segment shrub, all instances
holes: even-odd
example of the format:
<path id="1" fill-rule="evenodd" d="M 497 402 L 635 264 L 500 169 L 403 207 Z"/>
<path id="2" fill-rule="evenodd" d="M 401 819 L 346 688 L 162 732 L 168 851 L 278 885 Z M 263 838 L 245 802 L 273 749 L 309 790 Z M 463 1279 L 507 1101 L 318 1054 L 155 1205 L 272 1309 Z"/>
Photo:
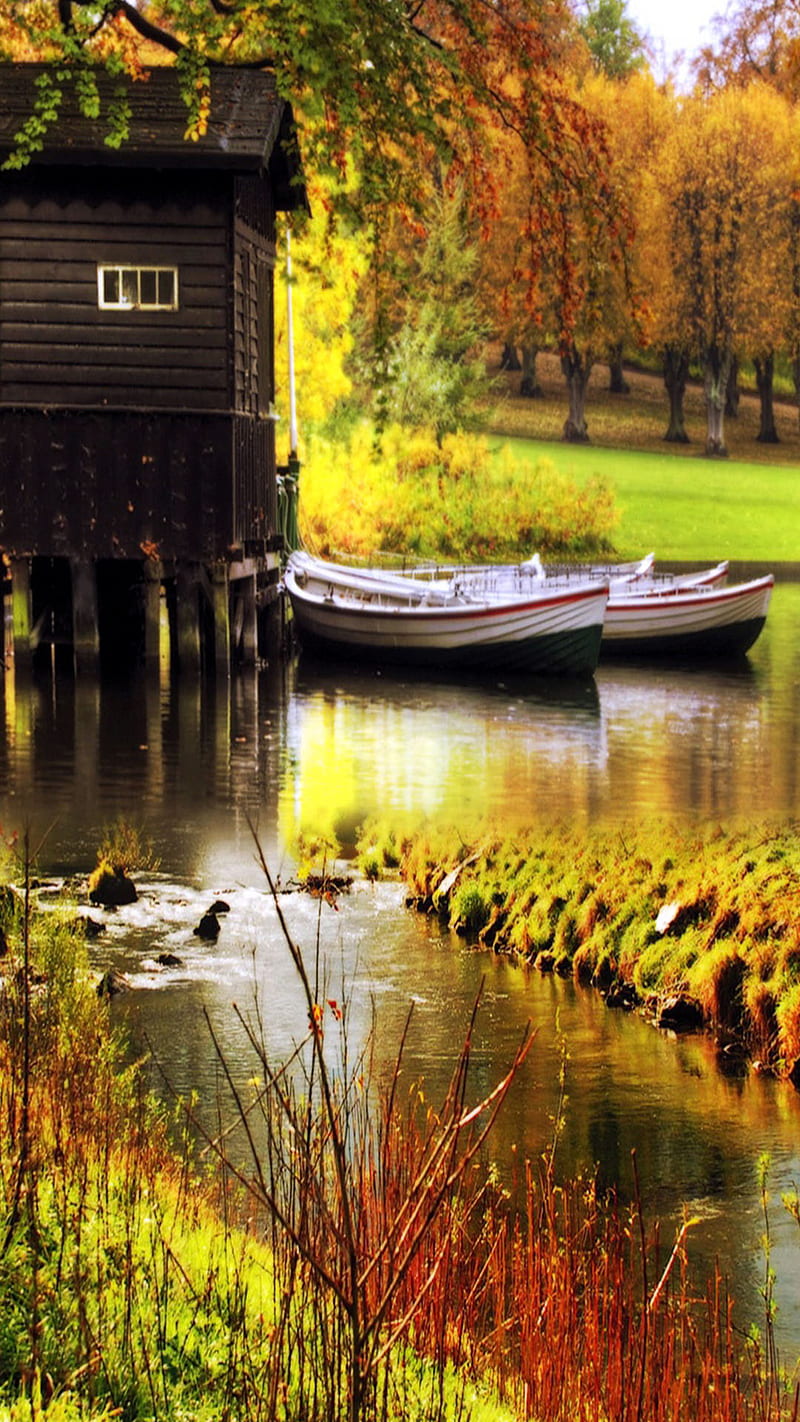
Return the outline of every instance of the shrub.
<path id="1" fill-rule="evenodd" d="M 556 471 L 550 462 L 542 459 L 534 471 L 505 451 L 494 457 L 485 439 L 466 435 L 447 435 L 439 446 L 433 433 L 387 429 L 377 449 L 370 428 L 361 426 L 344 447 L 316 441 L 310 447 L 301 478 L 300 522 L 305 543 L 323 555 L 368 557 L 378 552 L 463 561 L 513 561 L 532 552 L 577 556 L 608 550 L 616 515 L 610 487 L 599 480 L 582 487 Z"/>
<path id="2" fill-rule="evenodd" d="M 116 875 L 128 875 L 138 871 L 158 869 L 158 861 L 154 855 L 152 845 L 147 841 L 139 828 L 120 817 L 110 825 L 104 828 L 102 839 L 97 852 L 98 865 L 107 864 Z"/>

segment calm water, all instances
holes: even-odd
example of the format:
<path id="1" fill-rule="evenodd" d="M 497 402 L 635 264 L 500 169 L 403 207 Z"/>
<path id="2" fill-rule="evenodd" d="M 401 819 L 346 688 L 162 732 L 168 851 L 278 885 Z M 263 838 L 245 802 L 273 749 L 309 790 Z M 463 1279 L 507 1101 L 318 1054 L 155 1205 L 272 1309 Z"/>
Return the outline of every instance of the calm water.
<path id="1" fill-rule="evenodd" d="M 351 675 L 301 664 L 282 673 L 239 678 L 225 692 L 173 687 L 156 679 L 125 688 L 46 680 L 25 688 L 7 679 L 0 751 L 0 823 L 5 831 L 30 827 L 44 874 L 88 873 L 104 826 L 121 815 L 142 827 L 160 858 L 159 872 L 140 878 L 140 903 L 108 918 L 95 960 L 125 970 L 135 989 L 118 1009 L 152 1040 L 171 1082 L 213 1106 L 220 1084 L 203 1014 L 208 1012 L 241 1081 L 253 1075 L 251 1052 L 230 1004 L 261 1012 L 269 1047 L 281 1053 L 303 1032 L 304 1017 L 255 855 L 249 824 L 254 823 L 273 871 L 288 883 L 294 865 L 286 847 L 298 828 L 332 829 L 346 847 L 365 817 L 445 817 L 467 828 L 478 813 L 513 822 L 629 823 L 653 817 L 734 823 L 800 817 L 798 766 L 800 711 L 800 584 L 778 584 L 767 628 L 744 666 L 722 670 L 603 668 L 588 685 L 462 687 L 401 678 Z M 800 1180 L 800 1098 L 791 1089 L 757 1078 L 721 1075 L 710 1044 L 699 1038 L 671 1040 L 637 1018 L 606 1011 L 598 996 L 468 951 L 404 908 L 400 889 L 361 886 L 333 912 L 296 893 L 285 898 L 294 934 L 311 949 L 319 930 L 330 995 L 350 1000 L 352 1045 L 365 1041 L 374 1021 L 379 1063 L 391 1060 L 409 1003 L 416 1004 L 407 1073 L 424 1075 L 430 1095 L 440 1090 L 480 981 L 486 979 L 476 1058 L 476 1089 L 495 1083 L 529 1017 L 536 1027 L 536 1044 L 493 1142 L 499 1165 L 506 1169 L 513 1152 L 538 1155 L 551 1137 L 563 1041 L 569 1043 L 568 1108 L 557 1152 L 565 1174 L 597 1166 L 602 1178 L 629 1189 L 634 1148 L 649 1212 L 669 1239 L 684 1206 L 701 1218 L 689 1249 L 699 1268 L 719 1256 L 735 1287 L 745 1318 L 758 1318 L 763 1264 L 755 1162 L 764 1149 L 772 1154 L 772 1211 L 782 1344 L 800 1353 L 800 1234 L 779 1206 L 779 1193 Z M 232 905 L 216 946 L 202 945 L 192 932 L 203 908 L 219 895 Z M 179 969 L 158 969 L 155 955 L 168 949 L 182 959 Z"/>

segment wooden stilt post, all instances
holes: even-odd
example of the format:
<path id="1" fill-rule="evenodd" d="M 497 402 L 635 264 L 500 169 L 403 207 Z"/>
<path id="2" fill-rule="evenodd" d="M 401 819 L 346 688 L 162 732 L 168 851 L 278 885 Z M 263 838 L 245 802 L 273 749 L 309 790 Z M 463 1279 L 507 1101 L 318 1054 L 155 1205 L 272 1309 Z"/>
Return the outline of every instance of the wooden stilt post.
<path id="1" fill-rule="evenodd" d="M 31 584 L 31 567 L 29 558 L 14 558 L 11 562 L 12 596 L 12 633 L 15 664 L 18 671 L 30 669 L 32 654 L 34 649 L 32 636 L 33 628 Z"/>
<path id="2" fill-rule="evenodd" d="M 230 675 L 231 653 L 230 603 L 228 569 L 228 565 L 222 561 L 214 565 L 211 578 L 214 630 L 214 645 L 215 669 L 218 680 L 227 680 Z"/>
<path id="3" fill-rule="evenodd" d="M 76 673 L 93 674 L 97 672 L 100 653 L 97 587 L 94 563 L 89 561 L 73 559 L 70 564 L 72 591 L 73 654 Z"/>
<path id="4" fill-rule="evenodd" d="M 3 666 L 6 671 L 13 667 L 14 645 L 13 604 L 9 581 L 8 588 L 4 591 L 3 602 Z"/>
<path id="5" fill-rule="evenodd" d="M 199 566 L 196 562 L 180 561 L 176 569 L 176 597 L 177 653 L 180 675 L 199 675 L 201 668 L 200 612 L 199 603 Z"/>
<path id="6" fill-rule="evenodd" d="M 260 590 L 259 633 L 259 647 L 261 657 L 266 660 L 271 667 L 277 664 L 281 656 L 284 632 L 282 603 L 277 578 L 265 581 Z"/>
<path id="7" fill-rule="evenodd" d="M 149 670 L 157 668 L 160 662 L 161 644 L 161 594 L 162 566 L 159 560 L 146 558 L 143 569 L 144 601 L 144 648 L 145 662 Z"/>
<path id="8" fill-rule="evenodd" d="M 239 588 L 243 615 L 241 645 L 242 661 L 244 665 L 255 665 L 258 658 L 258 637 L 256 587 L 256 575 L 253 573 L 240 581 Z"/>

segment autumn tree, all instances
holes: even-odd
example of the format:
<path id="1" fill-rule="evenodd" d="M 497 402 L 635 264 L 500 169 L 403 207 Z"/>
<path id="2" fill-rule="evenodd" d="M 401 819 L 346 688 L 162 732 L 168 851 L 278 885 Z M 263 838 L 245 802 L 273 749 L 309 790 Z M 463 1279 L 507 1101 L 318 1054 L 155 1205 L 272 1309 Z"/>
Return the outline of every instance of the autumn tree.
<path id="1" fill-rule="evenodd" d="M 622 394 L 622 351 L 640 346 L 648 341 L 651 310 L 647 253 L 646 196 L 650 173 L 657 164 L 657 155 L 669 122 L 673 101 L 669 91 L 657 85 L 648 70 L 632 72 L 626 79 L 609 81 L 604 75 L 597 75 L 587 82 L 584 92 L 594 111 L 603 117 L 614 188 L 627 219 L 623 242 L 618 245 L 618 259 L 611 269 L 606 310 L 605 353 L 610 365 L 610 388 Z"/>
<path id="2" fill-rule="evenodd" d="M 566 383 L 569 411 L 564 427 L 564 439 L 580 442 L 589 438 L 585 416 L 586 389 L 594 361 L 608 345 L 609 331 L 617 329 L 619 283 L 627 234 L 625 201 L 614 179 L 605 123 L 586 81 L 591 78 L 591 66 L 584 44 L 570 50 L 561 71 L 560 134 L 555 154 L 542 139 L 533 106 L 526 113 L 524 87 L 519 93 L 520 128 L 494 133 L 493 167 L 501 176 L 500 197 L 484 255 L 483 286 L 494 306 L 496 327 L 504 341 L 522 347 L 524 380 L 526 394 L 535 388 L 535 355 L 544 345 L 559 352 Z"/>
<path id="3" fill-rule="evenodd" d="M 497 135 L 496 170 L 502 174 L 495 212 L 479 251 L 480 263 L 478 278 L 481 301 L 504 352 L 503 368 L 520 371 L 519 394 L 529 398 L 542 392 L 535 373 L 538 353 L 553 337 L 544 324 L 544 298 L 537 279 L 540 269 L 532 264 L 530 254 L 533 223 L 531 209 L 531 176 L 524 149 L 513 135 Z"/>
<path id="4" fill-rule="evenodd" d="M 391 0 L 204 0 L 34 0 L 26 5 L 0 0 L 0 18 L 32 51 L 56 60 L 49 89 L 39 95 L 40 114 L 57 123 L 59 93 L 69 83 L 77 87 L 82 106 L 98 104 L 91 82 L 92 66 L 102 65 L 115 74 L 124 68 L 136 78 L 154 60 L 176 64 L 188 110 L 188 133 L 201 131 L 207 117 L 210 77 L 216 66 L 241 64 L 271 69 L 281 94 L 293 103 L 306 169 L 343 178 L 348 166 L 360 176 L 358 186 L 340 186 L 336 201 L 366 217 L 388 204 L 414 203 L 419 172 L 428 170 L 435 153 L 459 165 L 477 218 L 486 215 L 493 203 L 494 185 L 484 160 L 483 128 L 487 120 L 519 127 L 535 123 L 538 139 L 557 163 L 561 120 L 552 38 L 570 19 L 562 0 L 544 10 L 533 0 L 507 0 L 490 6 L 479 0 L 423 0 L 399 7 Z M 501 81 L 508 71 L 516 76 L 514 87 Z"/>
<path id="5" fill-rule="evenodd" d="M 343 220 L 334 225 L 329 221 L 330 184 L 312 176 L 309 182 L 310 217 L 303 227 L 302 241 L 291 244 L 291 281 L 288 275 L 287 237 L 291 231 L 290 222 L 282 234 L 276 269 L 275 357 L 285 370 L 289 367 L 288 316 L 290 293 L 293 323 L 293 365 L 295 373 L 297 401 L 305 431 L 327 425 L 349 401 L 353 387 L 350 364 L 354 344 L 353 319 L 370 256 L 362 234 Z M 278 391 L 278 414 L 286 422 L 289 412 L 284 403 L 289 383 L 281 380 Z"/>
<path id="6" fill-rule="evenodd" d="M 667 298 L 674 303 L 672 323 L 673 340 L 687 348 L 700 363 L 703 373 L 707 421 L 706 453 L 710 455 L 725 455 L 724 420 L 726 390 L 734 358 L 760 330 L 759 345 L 766 340 L 765 313 L 773 312 L 776 331 L 781 319 L 775 284 L 776 266 L 771 257 L 789 196 L 786 167 L 774 142 L 776 115 L 772 97 L 761 85 L 742 90 L 730 89 L 704 100 L 700 95 L 683 103 L 661 157 L 659 180 L 663 217 L 663 238 L 668 275 L 665 283 Z"/>
<path id="7" fill-rule="evenodd" d="M 702 91 L 708 93 L 723 89 L 732 83 L 742 86 L 755 81 L 776 89 L 794 102 L 800 97 L 800 5 L 794 0 L 736 0 L 713 23 L 714 43 L 703 46 L 692 67 Z"/>
<path id="8" fill-rule="evenodd" d="M 646 67 L 643 38 L 628 14 L 625 0 L 585 0 L 585 12 L 578 20 L 579 30 L 588 47 L 595 68 L 607 78 L 621 80 Z"/>
<path id="9" fill-rule="evenodd" d="M 586 393 L 594 362 L 623 342 L 630 315 L 627 257 L 632 234 L 625 171 L 615 157 L 614 144 L 606 110 L 607 92 L 612 85 L 601 75 L 596 75 L 580 88 L 581 99 L 593 116 L 603 139 L 603 163 L 594 183 L 584 182 L 570 186 L 558 185 L 552 193 L 543 225 L 548 237 L 543 277 L 550 323 L 560 355 L 568 396 L 568 414 L 562 431 L 567 442 L 586 442 L 589 435 L 585 412 Z"/>
<path id="10" fill-rule="evenodd" d="M 671 443 L 687 443 L 689 438 L 685 427 L 684 398 L 692 357 L 692 349 L 684 270 L 680 261 L 672 256 L 672 191 L 665 177 L 665 153 L 669 153 L 680 106 L 670 88 L 657 85 L 649 74 L 635 76 L 622 92 L 623 112 L 619 115 L 626 137 L 632 181 L 630 189 L 635 233 L 631 256 L 632 287 L 642 345 L 659 353 L 664 385 L 668 400 L 668 420 L 664 440 Z"/>

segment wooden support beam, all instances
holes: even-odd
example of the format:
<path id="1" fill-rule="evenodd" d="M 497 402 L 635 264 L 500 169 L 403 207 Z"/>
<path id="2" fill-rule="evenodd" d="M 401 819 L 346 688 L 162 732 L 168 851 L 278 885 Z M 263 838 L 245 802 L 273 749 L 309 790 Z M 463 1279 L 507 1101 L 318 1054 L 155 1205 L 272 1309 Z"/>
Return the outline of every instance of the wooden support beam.
<path id="1" fill-rule="evenodd" d="M 161 605 L 162 565 L 157 559 L 146 558 L 143 569 L 144 603 L 144 650 L 145 662 L 148 668 L 156 668 L 160 662 L 161 644 Z"/>
<path id="2" fill-rule="evenodd" d="M 285 639 L 284 604 L 280 592 L 277 578 L 265 582 L 259 591 L 259 643 L 260 655 L 272 668 L 280 662 Z"/>
<path id="3" fill-rule="evenodd" d="M 218 562 L 212 569 L 211 582 L 214 635 L 214 655 L 216 675 L 219 680 L 227 680 L 230 675 L 231 654 L 230 593 L 227 564 Z"/>
<path id="4" fill-rule="evenodd" d="M 34 648 L 31 583 L 31 566 L 29 558 L 13 558 L 11 562 L 12 600 L 12 634 L 14 658 L 18 670 L 29 669 Z"/>
<path id="5" fill-rule="evenodd" d="M 256 591 L 256 574 L 239 579 L 234 585 L 235 609 L 234 630 L 234 643 L 239 655 L 239 659 L 243 665 L 255 665 L 258 659 L 258 625 Z"/>
<path id="6" fill-rule="evenodd" d="M 70 560 L 72 596 L 73 651 L 76 674 L 95 674 L 98 670 L 100 649 L 97 586 L 94 562 L 84 560 Z"/>
<path id="7" fill-rule="evenodd" d="M 181 675 L 200 675 L 201 667 L 200 607 L 199 603 L 200 587 L 200 568 L 198 563 L 181 560 L 176 567 L 176 603 L 177 661 Z"/>
<path id="8" fill-rule="evenodd" d="M 14 650 L 13 603 L 9 584 L 3 597 L 3 666 L 6 671 L 13 666 Z"/>

